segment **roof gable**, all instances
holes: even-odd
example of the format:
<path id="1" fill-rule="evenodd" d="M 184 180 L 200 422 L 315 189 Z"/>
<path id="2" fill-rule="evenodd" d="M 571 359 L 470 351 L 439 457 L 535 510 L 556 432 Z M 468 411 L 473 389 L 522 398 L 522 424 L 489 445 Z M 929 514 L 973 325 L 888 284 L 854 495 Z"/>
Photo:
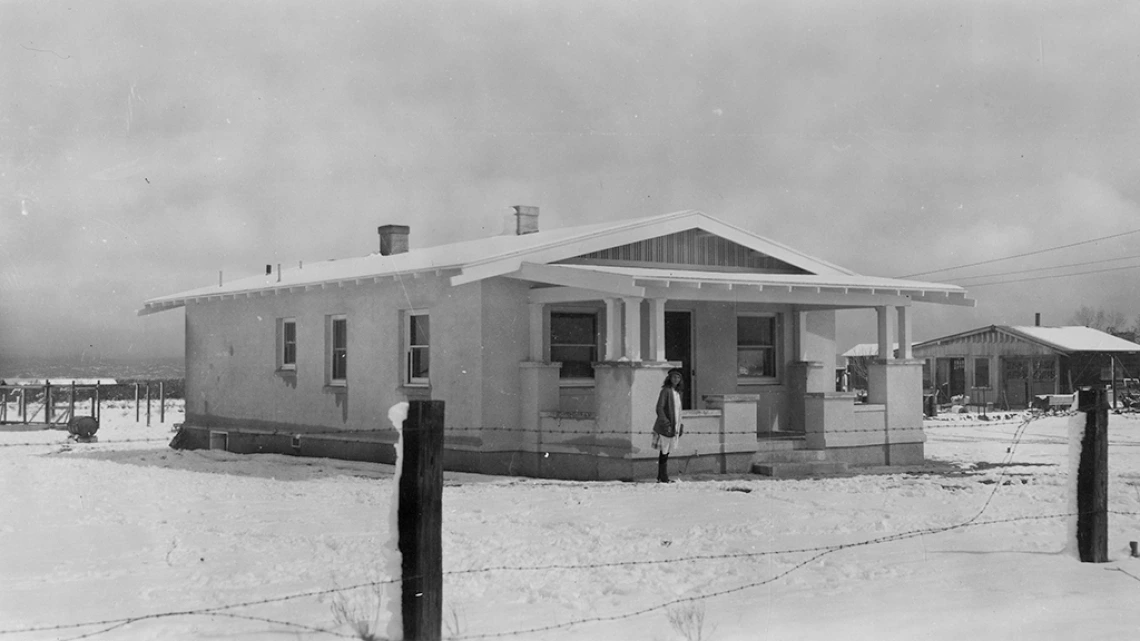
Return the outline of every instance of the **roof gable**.
<path id="1" fill-rule="evenodd" d="M 578 233 L 563 233 L 549 242 L 490 257 L 464 266 L 461 274 L 452 278 L 453 286 L 518 271 L 523 262 L 552 264 L 594 254 L 620 250 L 624 247 L 687 232 L 721 238 L 727 244 L 741 247 L 773 260 L 783 268 L 797 270 L 788 273 L 828 275 L 854 275 L 854 272 L 806 254 L 790 247 L 717 220 L 695 210 L 688 210 L 669 214 L 603 225 L 557 230 L 563 232 L 581 231 Z"/>
<path id="2" fill-rule="evenodd" d="M 701 270 L 736 270 L 764 273 L 807 274 L 807 270 L 722 237 L 694 228 L 583 254 L 556 262 L 564 264 L 583 264 L 610 265 L 614 264 L 661 265 Z"/>

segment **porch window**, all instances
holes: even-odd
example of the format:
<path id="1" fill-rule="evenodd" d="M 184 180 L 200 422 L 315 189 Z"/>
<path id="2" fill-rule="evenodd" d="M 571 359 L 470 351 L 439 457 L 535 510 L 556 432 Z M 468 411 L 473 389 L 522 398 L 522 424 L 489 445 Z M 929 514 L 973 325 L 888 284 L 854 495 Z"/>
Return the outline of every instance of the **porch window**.
<path id="1" fill-rule="evenodd" d="M 590 312 L 550 312 L 550 361 L 561 362 L 560 379 L 592 379 L 594 375 L 593 363 L 597 361 L 598 346 L 597 323 L 597 314 Z"/>
<path id="2" fill-rule="evenodd" d="M 738 378 L 764 382 L 775 380 L 777 376 L 777 349 L 776 345 L 777 329 L 777 317 L 773 315 L 737 315 L 737 372 Z"/>
<path id="3" fill-rule="evenodd" d="M 989 376 L 990 367 L 989 358 L 980 358 L 974 360 L 974 378 L 973 387 L 978 388 L 990 388 L 990 374 Z"/>
<path id="4" fill-rule="evenodd" d="M 294 318 L 283 318 L 278 320 L 277 329 L 277 337 L 278 350 L 277 369 L 282 370 L 295 371 L 296 367 L 296 322 Z"/>
<path id="5" fill-rule="evenodd" d="M 414 386 L 425 386 L 429 384 L 430 356 L 430 326 L 428 313 L 408 313 L 406 317 L 405 340 L 405 368 L 406 384 Z"/>
<path id="6" fill-rule="evenodd" d="M 346 385 L 347 377 L 347 318 L 343 315 L 333 315 L 328 317 L 328 331 L 329 385 Z"/>

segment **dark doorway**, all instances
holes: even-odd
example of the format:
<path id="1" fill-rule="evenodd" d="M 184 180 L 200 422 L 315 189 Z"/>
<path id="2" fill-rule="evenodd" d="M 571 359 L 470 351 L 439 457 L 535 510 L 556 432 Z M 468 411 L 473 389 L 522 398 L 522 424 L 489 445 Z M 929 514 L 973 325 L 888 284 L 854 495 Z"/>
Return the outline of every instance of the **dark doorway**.
<path id="1" fill-rule="evenodd" d="M 681 396 L 683 409 L 692 409 L 693 388 L 692 381 L 692 313 L 688 311 L 665 311 L 665 358 L 669 361 L 681 361 L 684 381 L 684 392 Z"/>
<path id="2" fill-rule="evenodd" d="M 965 358 L 958 357 L 950 358 L 937 358 L 935 365 L 935 384 L 938 391 L 938 403 L 950 403 L 952 397 L 965 394 L 966 387 L 965 368 Z"/>

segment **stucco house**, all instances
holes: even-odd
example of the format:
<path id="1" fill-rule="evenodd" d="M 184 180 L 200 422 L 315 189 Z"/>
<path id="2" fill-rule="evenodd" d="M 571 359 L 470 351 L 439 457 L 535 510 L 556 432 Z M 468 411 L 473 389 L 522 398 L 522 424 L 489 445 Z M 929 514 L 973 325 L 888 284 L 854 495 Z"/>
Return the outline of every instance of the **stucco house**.
<path id="1" fill-rule="evenodd" d="M 388 407 L 400 401 L 431 398 L 446 403 L 445 462 L 447 469 L 560 478 L 601 479 L 653 477 L 657 453 L 650 447 L 655 399 L 668 368 L 682 367 L 687 381 L 682 446 L 671 456 L 678 471 L 746 472 L 774 441 L 835 461 L 856 464 L 903 464 L 923 461 L 922 362 L 911 357 L 912 304 L 973 305 L 963 289 L 952 285 L 863 276 L 696 211 L 540 231 L 537 207 L 515 207 L 516 233 L 411 250 L 407 225 L 380 226 L 379 251 L 368 256 L 303 265 L 146 301 L 140 315 L 185 308 L 186 420 L 175 444 L 182 447 L 221 447 L 240 452 L 271 451 L 390 460 L 395 434 L 386 421 Z M 898 355 L 875 361 L 869 373 L 868 403 L 856 405 L 854 394 L 834 391 L 836 313 L 840 309 L 863 309 L 876 316 L 880 344 L 900 344 Z"/>
<path id="2" fill-rule="evenodd" d="M 969 396 L 972 404 L 991 404 L 1003 408 L 1026 408 L 1039 396 L 1069 394 L 1084 386 L 1120 384 L 1124 380 L 1140 377 L 1140 345 L 1105 332 L 1084 326 L 1019 326 L 991 325 L 977 329 L 924 341 L 913 346 L 914 356 L 924 360 L 928 386 L 936 391 L 940 403 L 947 403 L 954 396 Z"/>

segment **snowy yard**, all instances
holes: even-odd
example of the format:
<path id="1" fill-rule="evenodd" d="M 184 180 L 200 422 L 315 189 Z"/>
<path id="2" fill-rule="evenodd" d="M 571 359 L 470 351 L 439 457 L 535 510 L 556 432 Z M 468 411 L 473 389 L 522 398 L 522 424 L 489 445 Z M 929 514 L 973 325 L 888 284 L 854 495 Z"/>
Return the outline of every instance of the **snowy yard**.
<path id="1" fill-rule="evenodd" d="M 1129 541 L 1140 540 L 1140 418 L 1112 415 L 1110 424 L 1110 563 L 1082 564 L 1065 550 L 1069 530 L 1068 417 L 1034 420 L 1020 434 L 1018 421 L 994 424 L 969 419 L 929 421 L 928 464 L 921 469 L 810 480 L 684 476 L 675 485 L 570 482 L 449 474 L 444 492 L 445 637 L 504 639 L 685 639 L 669 617 L 704 612 L 703 639 L 1135 639 L 1140 626 L 1140 559 L 1129 557 Z M 168 412 L 166 425 L 135 423 L 133 407 L 105 408 L 98 444 L 69 444 L 63 431 L 0 432 L 0 639 L 328 639 L 355 636 L 333 613 L 347 609 L 366 617 L 385 585 L 351 588 L 388 579 L 382 572 L 392 488 L 390 466 L 277 456 L 174 451 L 165 446 L 182 411 Z"/>

